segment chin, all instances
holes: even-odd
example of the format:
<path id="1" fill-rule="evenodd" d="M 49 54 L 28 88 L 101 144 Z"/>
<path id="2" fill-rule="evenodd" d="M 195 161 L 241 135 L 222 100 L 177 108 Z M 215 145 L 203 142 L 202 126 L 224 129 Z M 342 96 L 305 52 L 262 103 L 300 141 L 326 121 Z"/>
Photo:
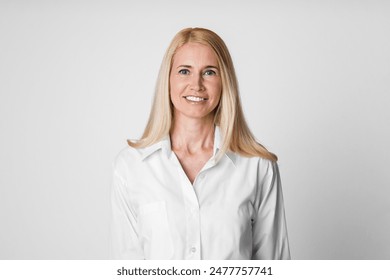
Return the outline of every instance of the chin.
<path id="1" fill-rule="evenodd" d="M 192 119 L 199 119 L 199 120 L 203 119 L 214 118 L 214 112 L 202 112 L 190 110 L 184 111 L 180 111 L 176 110 L 175 115 L 176 116 L 181 115 L 184 117 Z"/>

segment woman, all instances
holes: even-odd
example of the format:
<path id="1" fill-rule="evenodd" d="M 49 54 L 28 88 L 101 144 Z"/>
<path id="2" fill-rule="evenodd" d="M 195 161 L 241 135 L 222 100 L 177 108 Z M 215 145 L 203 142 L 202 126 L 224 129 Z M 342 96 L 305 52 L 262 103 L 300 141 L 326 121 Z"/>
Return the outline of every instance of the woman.
<path id="1" fill-rule="evenodd" d="M 199 28 L 189 28 L 181 31 L 175 36 L 164 57 L 159 74 L 152 110 L 142 138 L 138 141 L 128 141 L 128 146 L 117 156 L 113 166 L 111 244 L 111 257 L 121 259 L 289 259 L 290 257 L 282 194 L 276 156 L 256 142 L 245 121 L 240 102 L 236 77 L 231 57 L 226 46 L 220 37 L 210 30 Z"/>

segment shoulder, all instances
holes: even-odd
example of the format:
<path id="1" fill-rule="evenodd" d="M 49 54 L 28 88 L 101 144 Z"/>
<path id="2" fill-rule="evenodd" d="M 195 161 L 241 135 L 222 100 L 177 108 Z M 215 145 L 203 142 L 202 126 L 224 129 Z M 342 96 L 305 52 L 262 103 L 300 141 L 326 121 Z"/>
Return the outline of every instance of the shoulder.
<path id="1" fill-rule="evenodd" d="M 275 176 L 275 175 L 279 174 L 278 163 L 275 161 L 261 157 L 246 157 L 241 155 L 235 154 L 235 161 L 236 165 L 239 169 L 250 170 L 252 174 L 255 173 L 258 178 L 259 179 L 270 176 L 271 177 Z"/>
<path id="2" fill-rule="evenodd" d="M 268 159 L 262 158 L 261 157 L 257 160 L 259 160 L 258 173 L 260 178 L 264 178 L 265 179 L 267 178 L 273 180 L 277 179 L 279 176 L 279 169 L 277 161 L 273 161 Z"/>
<path id="3" fill-rule="evenodd" d="M 278 169 L 278 165 L 277 161 L 275 161 L 268 159 L 260 157 L 258 158 L 259 164 L 259 169 L 264 170 L 264 172 L 269 173 L 275 173 Z"/>
<path id="4" fill-rule="evenodd" d="M 131 165 L 137 164 L 142 161 L 142 153 L 141 149 L 137 149 L 132 147 L 128 145 L 120 150 L 120 151 L 115 157 L 112 163 L 113 168 L 116 172 L 121 173 L 122 173 L 126 170 L 128 170 Z"/>
<path id="5" fill-rule="evenodd" d="M 244 156 L 237 153 L 234 153 L 235 162 L 239 165 L 247 165 L 256 166 L 261 169 L 272 169 L 278 166 L 278 162 L 263 157 L 255 156 Z"/>

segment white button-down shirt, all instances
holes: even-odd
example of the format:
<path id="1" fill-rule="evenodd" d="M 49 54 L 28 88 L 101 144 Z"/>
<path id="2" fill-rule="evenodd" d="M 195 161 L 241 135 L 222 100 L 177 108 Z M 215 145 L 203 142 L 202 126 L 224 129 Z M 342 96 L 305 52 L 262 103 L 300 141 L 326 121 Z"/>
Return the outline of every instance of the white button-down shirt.
<path id="1" fill-rule="evenodd" d="M 277 163 L 258 157 L 247 158 L 228 151 L 219 161 L 214 160 L 221 142 L 218 126 L 215 132 L 213 157 L 206 163 L 192 184 L 184 172 L 175 154 L 172 150 L 169 137 L 147 148 L 139 149 L 127 147 L 120 152 L 113 163 L 113 179 L 111 193 L 112 214 L 111 225 L 111 257 L 115 259 L 188 259 L 192 260 L 207 259 L 290 259 L 289 248 L 280 180 Z"/>

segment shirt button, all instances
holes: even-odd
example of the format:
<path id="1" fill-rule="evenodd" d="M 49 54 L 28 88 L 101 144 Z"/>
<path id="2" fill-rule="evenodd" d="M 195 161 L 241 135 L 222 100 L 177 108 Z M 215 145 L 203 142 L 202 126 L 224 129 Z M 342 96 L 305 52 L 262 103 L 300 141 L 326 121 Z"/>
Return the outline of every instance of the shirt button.
<path id="1" fill-rule="evenodd" d="M 196 248 L 194 247 L 192 247 L 191 250 L 192 253 L 195 253 L 196 252 Z"/>

